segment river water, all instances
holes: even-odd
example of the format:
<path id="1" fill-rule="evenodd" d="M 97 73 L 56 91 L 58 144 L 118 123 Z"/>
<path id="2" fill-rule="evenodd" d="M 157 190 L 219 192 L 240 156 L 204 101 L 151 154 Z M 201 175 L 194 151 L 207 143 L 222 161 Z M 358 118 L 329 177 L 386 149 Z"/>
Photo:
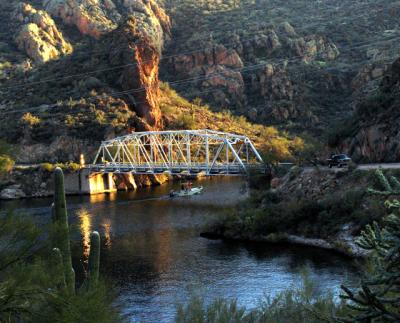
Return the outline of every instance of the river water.
<path id="1" fill-rule="evenodd" d="M 220 178 L 211 180 L 202 180 L 195 185 L 204 185 L 204 193 L 199 196 L 169 199 L 167 195 L 171 187 L 177 188 L 177 184 L 170 184 L 129 193 L 89 196 L 68 197 L 68 203 L 74 246 L 74 265 L 79 275 L 85 265 L 89 235 L 92 230 L 98 230 L 102 238 L 101 269 L 103 276 L 115 286 L 118 293 L 116 305 L 128 322 L 169 322 L 173 320 L 177 304 L 185 304 L 192 295 L 203 296 L 207 303 L 218 297 L 237 299 L 238 303 L 249 308 L 256 306 L 259 300 L 266 295 L 273 296 L 284 290 L 302 284 L 302 270 L 307 267 L 310 277 L 317 287 L 317 293 L 323 294 L 331 289 L 337 296 L 341 282 L 351 284 L 357 281 L 357 272 L 349 260 L 334 253 L 312 248 L 245 243 L 236 243 L 205 239 L 199 236 L 203 225 L 214 218 L 216 214 L 228 206 L 234 206 L 246 197 L 244 182 L 237 178 Z M 40 223 L 49 222 L 51 198 L 0 203 L 0 208 L 17 208 L 30 214 Z"/>

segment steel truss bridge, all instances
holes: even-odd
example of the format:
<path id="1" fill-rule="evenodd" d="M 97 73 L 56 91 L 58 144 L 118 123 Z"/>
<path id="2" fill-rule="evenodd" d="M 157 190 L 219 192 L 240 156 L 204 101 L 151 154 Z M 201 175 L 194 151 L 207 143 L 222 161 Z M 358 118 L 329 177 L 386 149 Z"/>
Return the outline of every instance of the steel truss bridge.
<path id="1" fill-rule="evenodd" d="M 172 174 L 193 175 L 201 173 L 205 175 L 241 175 L 246 174 L 252 169 L 264 171 L 265 167 L 262 158 L 249 138 L 245 136 L 209 130 L 178 130 L 176 131 L 161 131 L 137 132 L 110 140 L 103 141 L 90 168 L 92 172 L 148 174 Z"/>

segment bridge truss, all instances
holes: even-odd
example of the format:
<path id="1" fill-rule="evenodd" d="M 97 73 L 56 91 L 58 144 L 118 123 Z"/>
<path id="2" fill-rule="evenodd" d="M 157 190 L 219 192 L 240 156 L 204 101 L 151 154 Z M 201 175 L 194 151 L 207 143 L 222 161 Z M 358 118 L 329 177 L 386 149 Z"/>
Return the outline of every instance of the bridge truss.
<path id="1" fill-rule="evenodd" d="M 155 174 L 165 173 L 172 174 L 195 174 L 202 173 L 206 175 L 237 175 L 246 174 L 251 169 L 264 169 L 263 160 L 254 145 L 248 137 L 239 135 L 209 130 L 179 130 L 175 131 L 161 131 L 137 132 L 102 142 L 90 170 L 95 172 L 116 173 Z"/>

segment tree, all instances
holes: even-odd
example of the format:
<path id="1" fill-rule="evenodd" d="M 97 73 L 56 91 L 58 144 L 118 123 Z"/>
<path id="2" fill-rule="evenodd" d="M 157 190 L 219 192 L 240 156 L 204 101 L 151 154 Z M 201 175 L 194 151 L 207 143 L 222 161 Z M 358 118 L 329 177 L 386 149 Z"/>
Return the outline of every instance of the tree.
<path id="1" fill-rule="evenodd" d="M 14 165 L 14 161 L 12 157 L 13 155 L 13 151 L 11 146 L 4 142 L 5 141 L 0 140 L 0 176 L 10 171 Z"/>
<path id="2" fill-rule="evenodd" d="M 313 166 L 317 166 L 320 162 L 320 156 L 324 149 L 323 143 L 319 141 L 310 135 L 305 134 L 301 137 L 303 137 L 303 144 L 302 149 L 299 149 L 293 152 L 299 164 L 301 164 L 305 162 L 312 164 Z"/>
<path id="3" fill-rule="evenodd" d="M 372 269 L 363 280 L 359 289 L 354 292 L 343 286 L 345 294 L 341 297 L 349 301 L 348 305 L 351 310 L 351 314 L 343 320 L 345 321 L 382 322 L 396 322 L 400 321 L 400 201 L 396 199 L 384 202 L 390 214 L 383 220 L 383 227 L 380 227 L 375 221 L 372 225 L 368 225 L 357 240 L 357 244 L 364 249 L 371 252 L 370 260 L 371 258 Z M 389 195 L 393 194 L 392 188 L 382 171 L 378 170 L 376 174 L 384 189 L 383 191 L 369 190 L 370 193 L 377 195 Z M 395 184 L 399 181 L 391 179 Z"/>

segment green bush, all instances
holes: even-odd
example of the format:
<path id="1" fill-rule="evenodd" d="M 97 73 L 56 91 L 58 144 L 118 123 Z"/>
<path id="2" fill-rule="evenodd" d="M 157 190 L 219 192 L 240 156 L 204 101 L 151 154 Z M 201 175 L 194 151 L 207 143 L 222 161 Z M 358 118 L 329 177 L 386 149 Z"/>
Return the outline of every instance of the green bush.
<path id="1" fill-rule="evenodd" d="M 42 169 L 49 172 L 53 172 L 54 171 L 56 167 L 60 167 L 63 171 L 75 172 L 79 170 L 81 168 L 80 165 L 80 164 L 72 162 L 62 163 L 56 163 L 54 164 L 46 162 L 41 164 L 40 165 Z"/>
<path id="2" fill-rule="evenodd" d="M 373 221 L 378 221 L 384 216 L 384 209 L 374 200 L 369 201 L 368 207 L 360 208 L 367 193 L 362 190 L 350 190 L 332 195 L 319 200 L 303 198 L 298 199 L 284 200 L 276 193 L 268 191 L 256 191 L 252 193 L 250 199 L 238 209 L 228 212 L 221 216 L 214 226 L 219 232 L 231 237 L 251 238 L 256 236 L 277 233 L 299 234 L 308 237 L 319 238 L 326 238 L 339 233 L 345 224 L 352 223 L 359 229 Z"/>
<path id="3" fill-rule="evenodd" d="M 307 274 L 304 274 L 303 283 L 300 287 L 293 287 L 273 298 L 267 296 L 263 299 L 259 300 L 258 305 L 253 309 L 247 309 L 237 304 L 236 300 L 217 299 L 208 305 L 203 301 L 201 297 L 195 296 L 191 298 L 189 304 L 185 306 L 179 304 L 175 320 L 178 323 L 187 323 L 191 322 L 202 323 L 257 323 L 262 322 L 275 323 L 290 322 L 303 323 L 334 322 L 337 317 L 346 315 L 348 311 L 344 302 L 336 303 L 332 293 L 327 293 L 323 296 L 315 297 L 316 287 L 312 283 Z"/>
<path id="4" fill-rule="evenodd" d="M 101 281 L 93 288 L 80 288 L 77 294 L 66 293 L 65 289 L 60 287 L 58 277 L 53 261 L 49 240 L 43 238 L 46 236 L 28 216 L 18 215 L 9 212 L 0 214 L 0 322 L 68 322 L 102 322 L 106 323 L 119 321 L 120 319 L 111 305 L 113 296 L 110 292 L 111 288 Z"/>
<path id="5" fill-rule="evenodd" d="M 5 155 L 0 155 L 0 175 L 11 171 L 15 163 L 13 159 L 9 156 Z"/>
<path id="6" fill-rule="evenodd" d="M 11 170 L 15 163 L 12 157 L 14 155 L 14 151 L 12 146 L 1 140 L 0 141 L 0 176 L 10 171 L 12 171 Z"/>

